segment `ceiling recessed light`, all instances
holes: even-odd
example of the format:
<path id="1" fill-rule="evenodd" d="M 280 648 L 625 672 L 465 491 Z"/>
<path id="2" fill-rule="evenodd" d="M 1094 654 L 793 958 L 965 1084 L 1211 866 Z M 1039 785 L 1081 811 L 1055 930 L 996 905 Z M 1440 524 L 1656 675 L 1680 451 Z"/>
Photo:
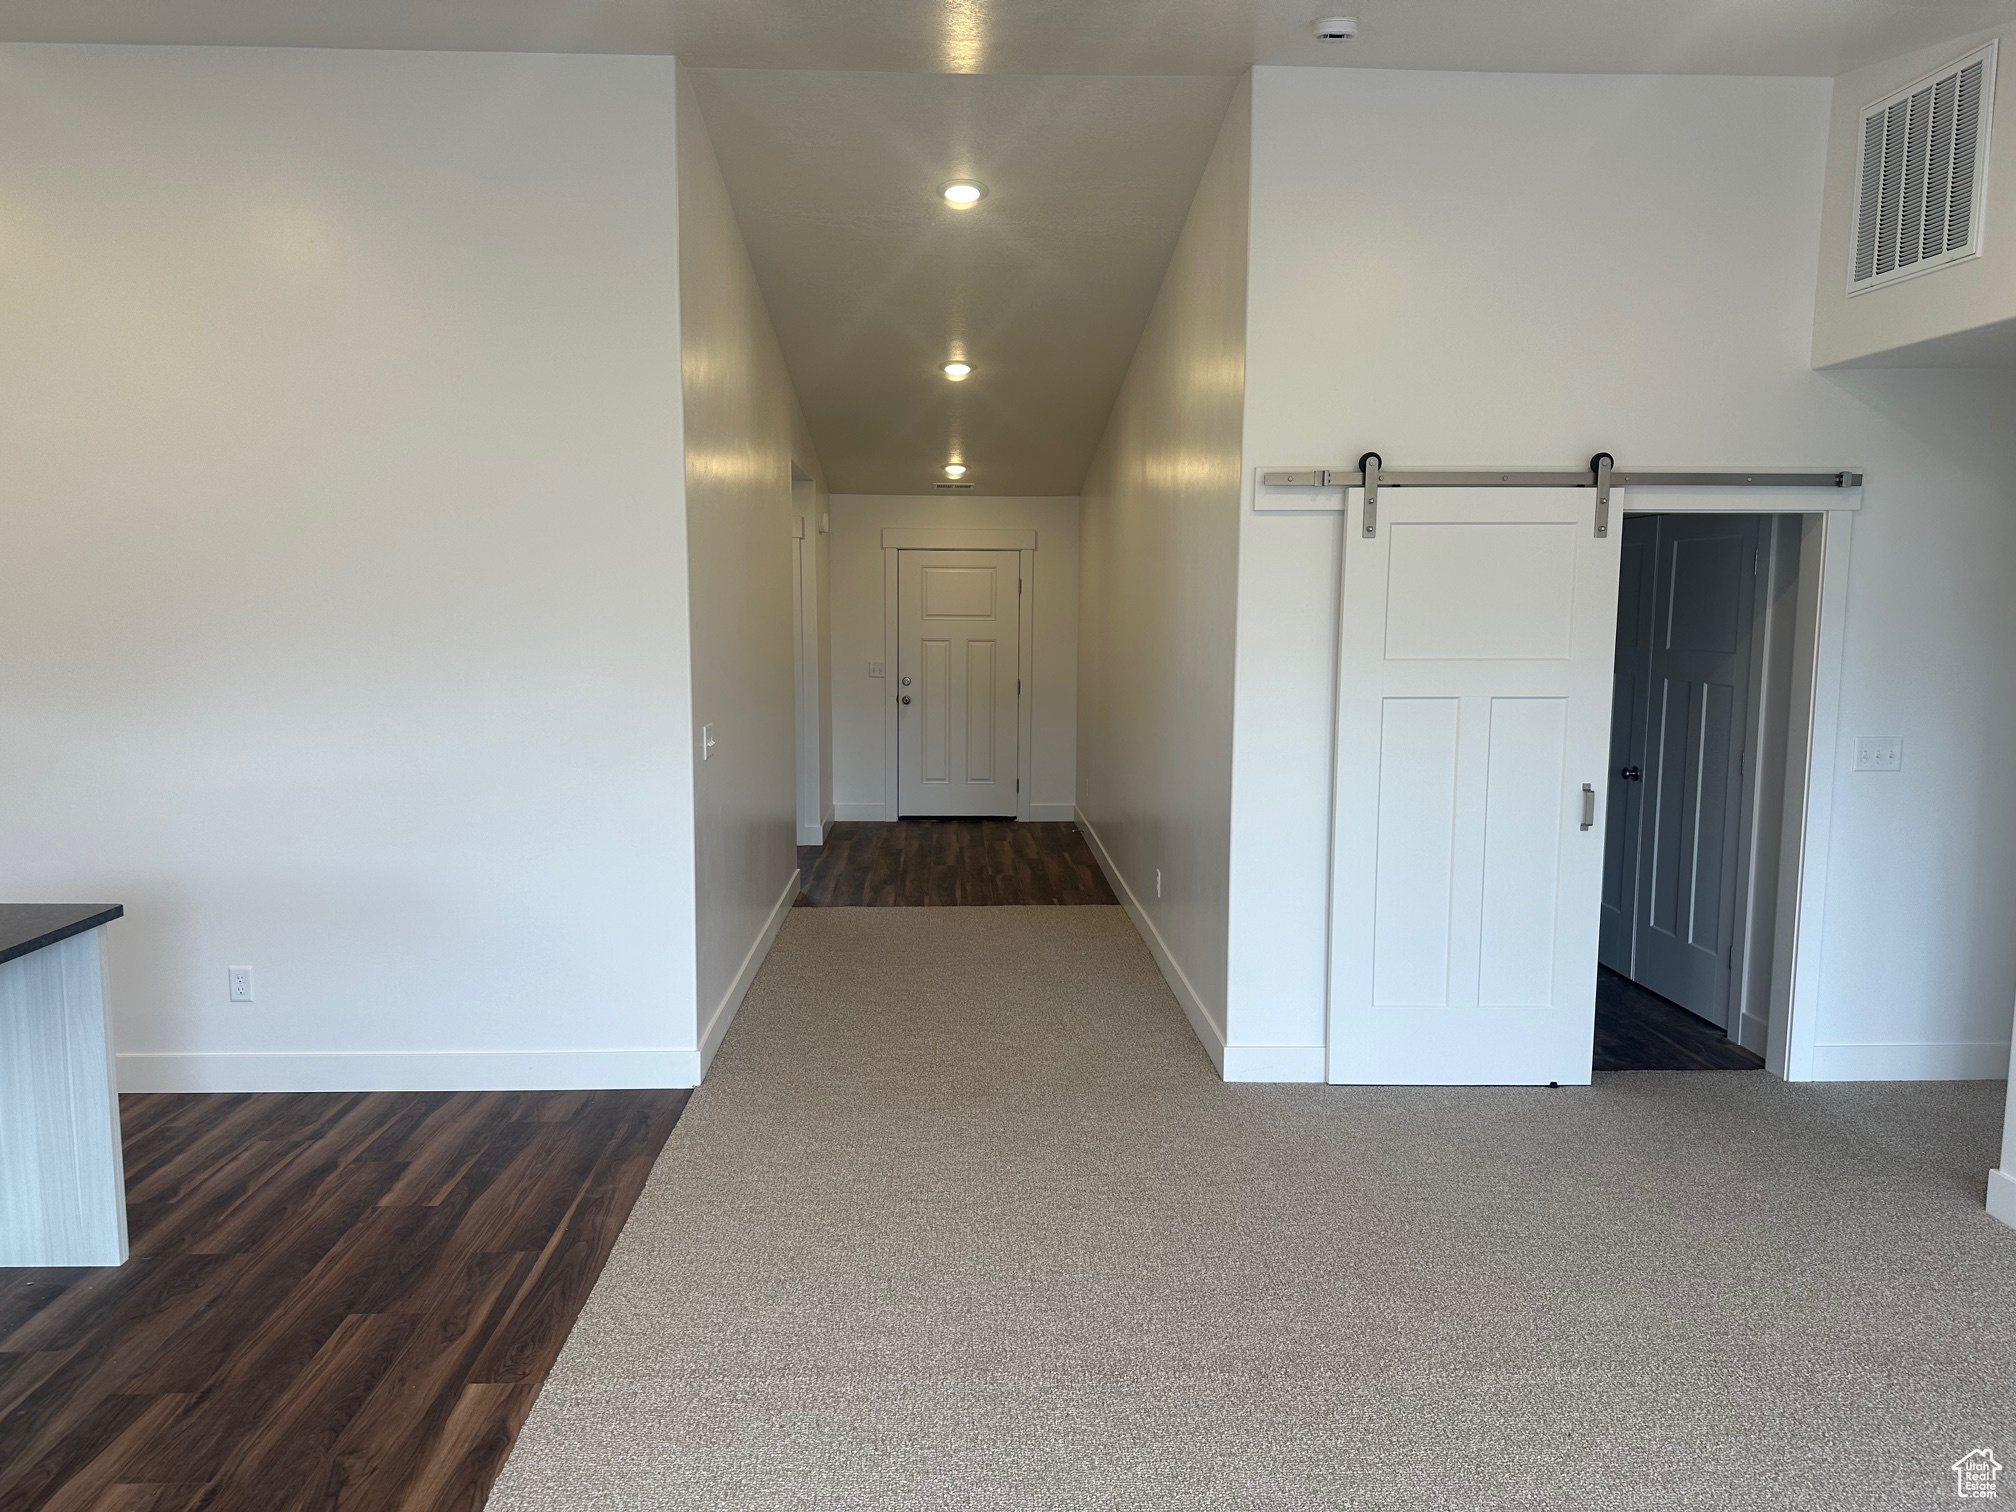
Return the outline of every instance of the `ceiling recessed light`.
<path id="1" fill-rule="evenodd" d="M 962 464 L 952 463 L 945 466 L 944 471 L 948 477 L 956 479 L 962 477 L 968 469 Z"/>
<path id="2" fill-rule="evenodd" d="M 954 360 L 943 364 L 942 371 L 950 381 L 960 381 L 966 378 L 972 371 L 971 365 L 963 361 Z"/>
<path id="3" fill-rule="evenodd" d="M 958 207 L 970 206 L 986 196 L 987 187 L 977 181 L 961 179 L 947 182 L 939 186 L 938 192 L 948 203 Z"/>
<path id="4" fill-rule="evenodd" d="M 1356 38 L 1359 30 L 1359 18 L 1346 16 L 1319 19 L 1311 25 L 1317 40 L 1323 42 L 1340 42 Z"/>

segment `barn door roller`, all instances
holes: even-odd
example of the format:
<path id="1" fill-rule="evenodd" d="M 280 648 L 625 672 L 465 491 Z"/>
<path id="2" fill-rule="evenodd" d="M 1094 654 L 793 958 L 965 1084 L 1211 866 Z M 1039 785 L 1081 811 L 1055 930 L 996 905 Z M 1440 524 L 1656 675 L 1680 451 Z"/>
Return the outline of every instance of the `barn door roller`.
<path id="1" fill-rule="evenodd" d="M 1593 488 L 1596 492 L 1595 535 L 1608 536 L 1613 488 L 1638 486 L 1709 487 L 1852 488 L 1861 486 L 1864 477 L 1859 471 L 1674 471 L 1618 470 L 1610 453 L 1596 453 L 1583 471 L 1548 471 L 1505 469 L 1388 469 L 1379 453 L 1367 451 L 1360 457 L 1356 471 L 1316 469 L 1272 470 L 1260 474 L 1263 485 L 1279 487 L 1358 487 L 1364 489 L 1363 537 L 1377 536 L 1378 496 L 1383 489 L 1411 487 L 1458 487 Z"/>

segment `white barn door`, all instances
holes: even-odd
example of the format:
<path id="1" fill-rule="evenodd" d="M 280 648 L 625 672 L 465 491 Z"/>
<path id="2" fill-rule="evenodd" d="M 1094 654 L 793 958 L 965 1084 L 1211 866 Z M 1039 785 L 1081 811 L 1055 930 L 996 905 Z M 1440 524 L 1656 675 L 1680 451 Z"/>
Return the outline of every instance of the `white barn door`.
<path id="1" fill-rule="evenodd" d="M 1431 1084 L 1584 1084 L 1590 1079 L 1621 509 L 1613 508 L 1611 534 L 1595 536 L 1593 489 L 1404 489 L 1379 494 L 1376 536 L 1364 537 L 1362 491 L 1350 493 L 1339 633 L 1328 1070 L 1332 1082 Z"/>

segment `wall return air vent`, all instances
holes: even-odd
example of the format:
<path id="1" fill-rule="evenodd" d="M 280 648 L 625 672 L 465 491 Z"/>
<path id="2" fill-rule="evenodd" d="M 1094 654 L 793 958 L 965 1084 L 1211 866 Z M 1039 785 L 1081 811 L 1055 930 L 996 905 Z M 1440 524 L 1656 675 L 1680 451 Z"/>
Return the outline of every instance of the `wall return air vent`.
<path id="1" fill-rule="evenodd" d="M 1997 44 L 1992 42 L 1866 108 L 1862 115 L 1848 293 L 1859 294 L 1980 254 Z"/>

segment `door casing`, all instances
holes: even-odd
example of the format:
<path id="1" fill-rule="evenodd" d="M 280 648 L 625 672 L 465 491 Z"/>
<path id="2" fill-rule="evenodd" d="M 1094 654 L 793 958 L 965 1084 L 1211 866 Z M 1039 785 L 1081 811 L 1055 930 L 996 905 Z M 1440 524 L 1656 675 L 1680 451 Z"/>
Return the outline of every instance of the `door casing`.
<path id="1" fill-rule="evenodd" d="M 900 815 L 899 762 L 900 735 L 895 670 L 899 660 L 900 551 L 928 549 L 1017 551 L 1020 555 L 1020 577 L 1024 586 L 1020 619 L 1020 662 L 1024 687 L 1018 711 L 1018 770 L 1022 778 L 1015 816 L 1023 821 L 1031 819 L 1034 690 L 1038 671 L 1035 660 L 1034 626 L 1041 583 L 1038 572 L 1038 531 L 945 525 L 938 527 L 884 528 L 880 533 L 883 561 L 884 619 L 884 669 L 889 674 L 884 685 L 884 818 L 894 822 Z"/>
<path id="2" fill-rule="evenodd" d="M 1756 488 L 1646 487 L 1619 491 L 1623 513 L 1749 513 L 1798 517 L 1799 546 L 1788 608 L 1794 619 L 1787 676 L 1783 790 L 1774 805 L 1757 805 L 1757 822 L 1763 823 L 1774 809 L 1780 821 L 1776 876 L 1766 879 L 1750 868 L 1754 914 L 1770 918 L 1777 946 L 1766 960 L 1745 960 L 1746 999 L 1753 979 L 1766 1016 L 1765 1065 L 1786 1080 L 1813 1080 L 1829 1074 L 1823 1047 L 1817 1044 L 1826 874 L 1831 853 L 1833 799 L 1841 750 L 1841 693 L 1848 581 L 1855 516 L 1862 506 L 1859 488 L 1825 494 L 1765 486 Z M 1337 515 L 1341 548 L 1348 552 L 1361 506 L 1361 490 L 1347 488 L 1308 511 Z M 1334 990 L 1325 1012 L 1326 1054 L 1339 1038 Z M 1332 849 L 1333 903 L 1329 929 L 1333 981 L 1338 946 Z"/>

